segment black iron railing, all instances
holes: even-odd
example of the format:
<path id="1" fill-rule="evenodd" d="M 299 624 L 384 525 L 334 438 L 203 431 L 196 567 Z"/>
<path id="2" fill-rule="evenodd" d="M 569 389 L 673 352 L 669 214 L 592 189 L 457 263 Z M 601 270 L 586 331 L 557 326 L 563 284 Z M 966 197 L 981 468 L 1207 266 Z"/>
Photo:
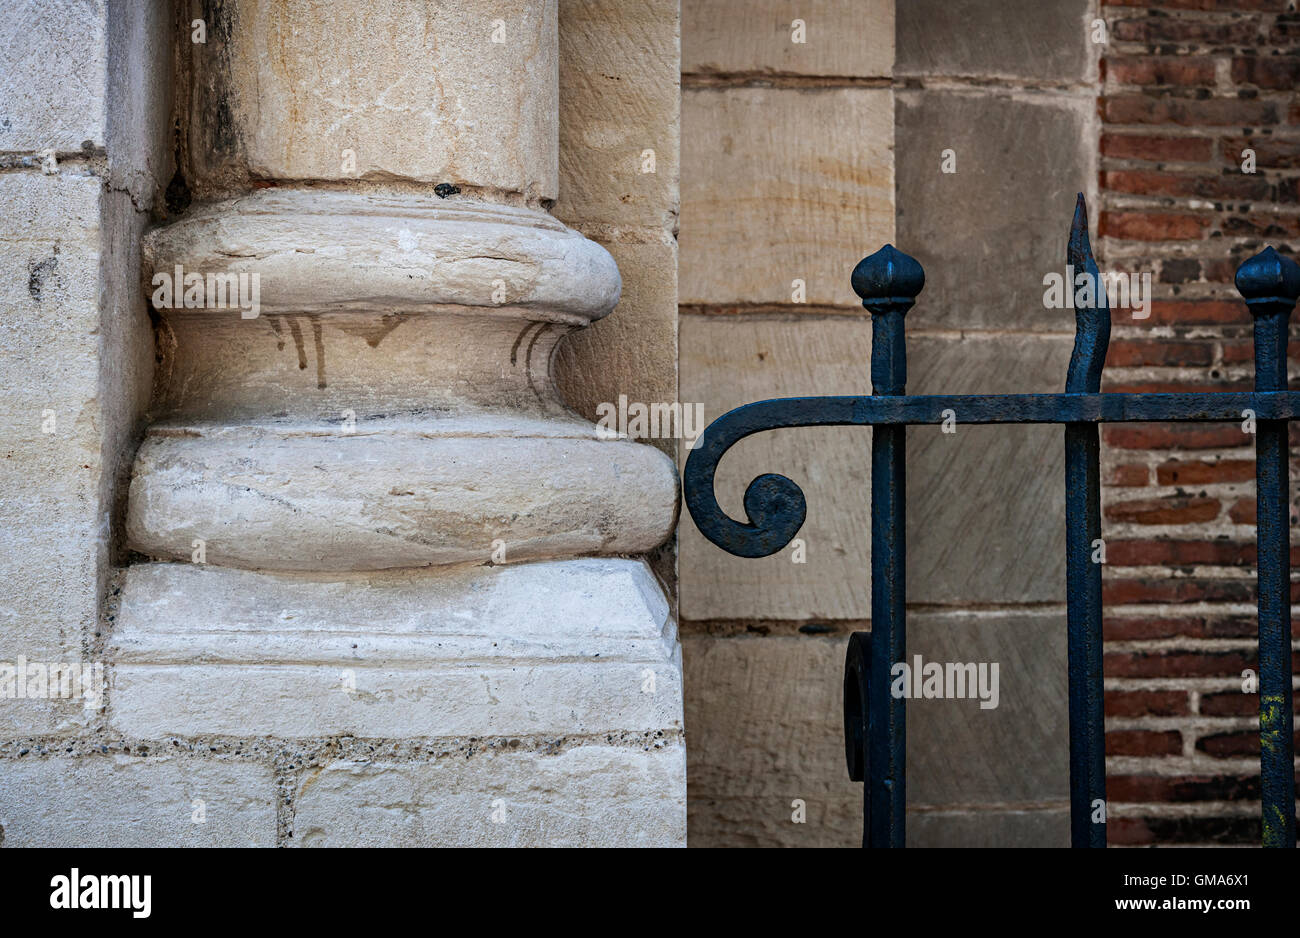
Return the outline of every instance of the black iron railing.
<path id="1" fill-rule="evenodd" d="M 1086 207 L 1080 194 L 1068 242 L 1067 264 L 1092 280 L 1094 302 L 1080 306 L 1075 289 L 1076 337 L 1064 394 L 907 396 L 904 318 L 925 283 L 921 264 L 889 245 L 857 264 L 851 284 L 872 316 L 871 395 L 770 400 L 742 406 L 712 422 L 688 457 L 683 476 L 686 505 L 702 534 L 725 551 L 744 557 L 770 556 L 788 544 L 806 520 L 806 501 L 799 486 L 782 475 L 764 474 L 751 481 L 742 500 L 749 521 L 739 523 L 722 512 L 714 495 L 714 473 L 723 453 L 745 436 L 778 428 L 841 425 L 872 426 L 871 632 L 852 634 L 846 659 L 844 692 L 846 753 L 850 777 L 864 782 L 864 846 L 903 847 L 905 815 L 905 698 L 891 694 L 891 668 L 905 659 L 905 426 L 942 423 L 953 415 L 965 424 L 1061 424 L 1065 425 L 1068 658 L 1072 846 L 1101 848 L 1106 845 L 1101 567 L 1093 555 L 1100 536 L 1099 423 L 1141 421 L 1256 421 L 1259 691 L 1264 846 L 1296 846 L 1292 692 L 1288 486 L 1288 422 L 1300 418 L 1300 394 L 1287 391 L 1288 319 L 1300 293 L 1300 265 L 1268 248 L 1240 266 L 1235 280 L 1254 320 L 1255 388 L 1253 393 L 1153 394 L 1100 393 L 1100 383 L 1110 333 L 1110 311 L 1089 241 Z"/>

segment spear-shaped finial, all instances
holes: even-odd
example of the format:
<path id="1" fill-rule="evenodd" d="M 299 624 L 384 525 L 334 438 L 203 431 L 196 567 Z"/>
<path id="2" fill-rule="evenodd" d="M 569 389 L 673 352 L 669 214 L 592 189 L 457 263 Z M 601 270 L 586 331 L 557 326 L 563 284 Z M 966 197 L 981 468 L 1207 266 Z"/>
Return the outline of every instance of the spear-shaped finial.
<path id="1" fill-rule="evenodd" d="M 1066 393 L 1098 393 L 1110 336 L 1110 313 L 1105 288 L 1090 245 L 1086 202 L 1083 194 L 1079 192 L 1070 232 L 1067 253 L 1068 289 L 1071 293 L 1076 315 L 1076 334 L 1074 347 L 1067 374 Z M 1074 280 L 1082 274 L 1088 278 L 1092 289 L 1083 293 L 1092 297 L 1091 305 L 1079 306 L 1079 291 Z"/>
<path id="2" fill-rule="evenodd" d="M 1290 314 L 1300 295 L 1300 264 L 1269 247 L 1245 261 L 1237 270 L 1235 280 L 1238 291 L 1245 299 L 1254 321 L 1255 385 L 1257 391 L 1282 391 L 1287 389 L 1287 350 Z"/>
<path id="3" fill-rule="evenodd" d="M 872 314 L 873 334 L 871 372 L 873 395 L 900 395 L 904 393 L 906 378 L 906 357 L 903 319 L 924 286 L 924 272 L 920 262 L 888 244 L 856 264 L 851 277 L 852 287 Z"/>

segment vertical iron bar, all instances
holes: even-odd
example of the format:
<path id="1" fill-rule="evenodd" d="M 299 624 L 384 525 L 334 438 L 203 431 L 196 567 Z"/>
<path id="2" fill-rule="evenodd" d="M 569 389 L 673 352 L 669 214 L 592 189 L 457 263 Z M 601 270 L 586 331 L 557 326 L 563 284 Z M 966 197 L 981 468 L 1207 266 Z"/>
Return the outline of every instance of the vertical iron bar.
<path id="1" fill-rule="evenodd" d="M 1067 424 L 1065 428 L 1066 460 L 1067 604 L 1071 814 L 1071 843 L 1073 847 L 1106 847 L 1102 616 L 1102 564 L 1093 561 L 1094 542 L 1100 539 L 1100 505 L 1099 440 L 1097 424 Z M 1094 813 L 1103 819 L 1094 823 Z"/>
<path id="2" fill-rule="evenodd" d="M 1258 659 L 1261 757 L 1262 844 L 1266 847 L 1296 847 L 1291 643 L 1289 478 L 1288 423 L 1284 420 L 1259 420 L 1256 429 Z M 1239 267 L 1235 281 L 1250 309 L 1254 322 L 1255 391 L 1259 392 L 1287 390 L 1288 317 L 1300 291 L 1300 267 L 1268 248 Z"/>
<path id="3" fill-rule="evenodd" d="M 1097 424 L 1067 424 L 1065 428 L 1066 462 L 1067 632 L 1072 847 L 1106 847 L 1105 748 L 1103 693 L 1102 570 L 1094 545 L 1101 539 L 1100 510 L 1099 431 Z M 1076 338 L 1066 380 L 1066 393 L 1098 394 L 1109 342 L 1110 312 L 1104 285 L 1090 245 L 1086 201 L 1079 193 L 1067 248 L 1067 270 L 1076 271 L 1072 290 L 1076 317 Z M 1093 302 L 1082 301 L 1075 288 L 1080 280 L 1091 280 Z"/>
<path id="4" fill-rule="evenodd" d="M 902 848 L 905 843 L 906 786 L 905 781 L 906 697 L 891 694 L 893 665 L 906 660 L 905 614 L 905 462 L 906 426 L 873 426 L 871 515 L 872 585 L 867 764 L 864 846 Z M 906 381 L 905 316 L 924 284 L 924 271 L 916 260 L 888 245 L 859 263 L 852 274 L 852 286 L 872 315 L 871 379 L 873 396 L 904 394 Z"/>
<path id="5" fill-rule="evenodd" d="M 905 697 L 892 695 L 892 665 L 905 660 L 905 426 L 884 426 L 873 428 L 872 473 L 872 534 L 871 673 L 868 721 L 870 778 L 869 846 L 903 848 L 905 819 Z"/>

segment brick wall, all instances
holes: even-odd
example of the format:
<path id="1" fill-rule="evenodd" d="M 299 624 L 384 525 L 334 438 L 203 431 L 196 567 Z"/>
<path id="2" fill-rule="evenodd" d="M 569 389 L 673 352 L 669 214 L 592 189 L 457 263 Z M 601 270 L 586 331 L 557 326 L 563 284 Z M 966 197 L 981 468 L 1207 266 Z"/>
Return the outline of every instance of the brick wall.
<path id="1" fill-rule="evenodd" d="M 1249 390 L 1253 377 L 1250 317 L 1231 283 L 1237 265 L 1269 243 L 1290 255 L 1300 243 L 1300 99 L 1293 90 L 1300 76 L 1300 15 L 1293 0 L 1126 0 L 1102 5 L 1110 36 L 1102 62 L 1099 254 L 1104 270 L 1152 273 L 1154 300 L 1147 320 L 1116 310 L 1104 388 L 1110 391 Z M 1107 749 L 1111 844 L 1257 843 L 1260 834 L 1257 696 L 1242 692 L 1242 671 L 1255 668 L 1254 440 L 1237 425 L 1124 425 L 1103 429 L 1103 505 L 1107 559 L 1105 599 Z M 1256 172 L 1242 172 L 1247 148 L 1255 152 Z M 1293 331 L 1292 360 L 1300 358 Z"/>

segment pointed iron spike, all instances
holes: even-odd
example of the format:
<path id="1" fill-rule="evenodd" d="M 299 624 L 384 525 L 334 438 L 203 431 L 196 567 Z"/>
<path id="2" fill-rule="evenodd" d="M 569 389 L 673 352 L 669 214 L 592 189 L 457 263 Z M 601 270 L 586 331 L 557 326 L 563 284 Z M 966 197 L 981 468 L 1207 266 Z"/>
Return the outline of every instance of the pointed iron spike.
<path id="1" fill-rule="evenodd" d="M 1099 393 L 1102 372 L 1108 348 L 1110 332 L 1110 312 L 1104 285 L 1090 245 L 1086 200 L 1081 192 L 1078 196 L 1067 249 L 1067 262 L 1076 280 L 1082 273 L 1091 279 L 1093 305 L 1081 307 L 1077 305 L 1079 294 L 1074 283 L 1067 283 L 1066 288 L 1070 291 L 1076 314 L 1076 333 L 1073 351 L 1067 374 L 1066 393 Z"/>
<path id="2" fill-rule="evenodd" d="M 1070 230 L 1067 252 L 1067 262 L 1077 270 L 1086 269 L 1088 262 L 1093 259 L 1089 235 L 1089 223 L 1086 200 L 1082 192 L 1077 195 L 1076 207 Z"/>

